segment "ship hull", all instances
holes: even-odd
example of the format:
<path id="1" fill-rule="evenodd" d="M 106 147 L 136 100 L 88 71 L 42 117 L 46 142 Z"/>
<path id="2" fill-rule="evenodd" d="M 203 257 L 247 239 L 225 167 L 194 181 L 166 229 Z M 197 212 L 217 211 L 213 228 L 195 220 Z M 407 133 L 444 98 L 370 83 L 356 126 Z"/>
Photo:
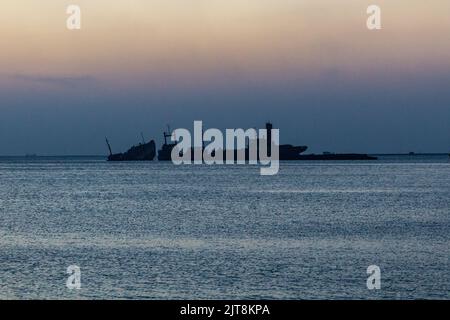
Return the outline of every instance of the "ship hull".
<path id="1" fill-rule="evenodd" d="M 113 154 L 108 157 L 108 161 L 153 161 L 155 157 L 156 153 L 156 146 L 153 140 L 148 143 L 132 147 L 127 152 L 123 153 Z"/>

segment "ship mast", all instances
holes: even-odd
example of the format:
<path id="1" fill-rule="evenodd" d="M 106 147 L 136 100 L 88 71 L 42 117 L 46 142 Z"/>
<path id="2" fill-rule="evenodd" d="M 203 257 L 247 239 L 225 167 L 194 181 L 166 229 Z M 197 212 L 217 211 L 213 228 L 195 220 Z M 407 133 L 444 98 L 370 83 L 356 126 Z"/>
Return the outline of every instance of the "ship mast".
<path id="1" fill-rule="evenodd" d="M 112 150 L 109 142 L 106 136 L 105 139 L 110 153 L 111 156 L 112 154 Z"/>
<path id="2" fill-rule="evenodd" d="M 172 133 L 171 135 L 170 127 L 171 126 L 167 125 L 168 131 L 166 132 L 164 132 L 164 139 L 166 146 L 167 144 L 167 138 L 170 137 L 171 137 Z"/>

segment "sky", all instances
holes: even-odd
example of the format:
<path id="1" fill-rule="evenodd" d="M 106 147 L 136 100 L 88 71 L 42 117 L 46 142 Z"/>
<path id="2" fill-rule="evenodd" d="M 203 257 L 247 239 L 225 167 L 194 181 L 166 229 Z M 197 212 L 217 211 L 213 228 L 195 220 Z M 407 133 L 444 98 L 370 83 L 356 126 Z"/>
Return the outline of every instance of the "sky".
<path id="1" fill-rule="evenodd" d="M 268 119 L 279 129 L 281 142 L 309 146 L 309 152 L 362 152 L 367 153 L 450 152 L 450 1 L 445 0 L 116 0 L 3 0 L 0 5 L 0 155 L 22 155 L 28 153 L 44 155 L 102 155 L 108 152 L 103 138 L 108 137 L 115 153 L 141 141 L 140 134 L 161 144 L 164 127 L 192 129 L 194 120 L 202 120 L 206 128 L 262 128 Z M 371 31 L 366 28 L 367 8 L 371 3 L 381 7 L 382 30 Z M 66 29 L 67 5 L 79 5 L 81 9 L 81 30 Z"/>

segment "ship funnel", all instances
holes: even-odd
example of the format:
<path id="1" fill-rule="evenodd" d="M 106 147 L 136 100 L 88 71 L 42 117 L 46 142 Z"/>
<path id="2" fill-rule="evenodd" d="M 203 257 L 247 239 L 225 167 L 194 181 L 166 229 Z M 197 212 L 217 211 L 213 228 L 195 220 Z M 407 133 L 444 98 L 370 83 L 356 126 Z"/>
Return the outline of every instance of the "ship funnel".
<path id="1" fill-rule="evenodd" d="M 266 122 L 267 138 L 267 153 L 269 157 L 271 156 L 271 152 L 272 136 L 272 130 L 273 126 L 272 123 L 268 122 Z"/>

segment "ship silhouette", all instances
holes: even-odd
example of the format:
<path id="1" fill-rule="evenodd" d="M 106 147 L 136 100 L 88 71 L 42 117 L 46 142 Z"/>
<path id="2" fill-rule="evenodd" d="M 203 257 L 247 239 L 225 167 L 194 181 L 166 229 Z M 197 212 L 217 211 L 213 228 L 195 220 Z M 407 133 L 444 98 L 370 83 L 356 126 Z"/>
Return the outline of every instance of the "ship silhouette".
<path id="1" fill-rule="evenodd" d="M 300 154 L 309 148 L 306 146 L 294 146 L 290 144 L 283 144 L 279 146 L 279 160 L 301 160 L 301 156 Z M 176 146 L 176 143 L 167 143 L 167 138 L 171 137 L 170 127 L 167 132 L 164 132 L 164 143 L 161 148 L 158 152 L 158 161 L 172 161 L 172 156 L 171 156 L 173 148 Z M 271 149 L 272 131 L 273 125 L 269 122 L 266 123 L 267 137 L 266 141 L 267 145 L 267 154 L 270 158 L 271 154 Z M 234 156 L 234 160 L 236 161 L 238 157 L 238 150 L 219 150 L 211 152 L 211 156 L 214 157 L 216 152 L 223 152 L 223 159 L 226 159 L 227 153 L 231 152 Z M 244 151 L 246 161 L 250 160 L 250 151 L 247 146 Z M 191 147 L 191 157 L 193 161 L 194 159 L 195 149 Z M 259 152 L 259 144 L 261 143 L 258 138 L 257 145 L 257 149 Z M 201 152 L 203 155 L 204 148 L 203 146 Z"/>
<path id="2" fill-rule="evenodd" d="M 132 146 L 129 150 L 123 153 L 119 153 L 113 154 L 110 144 L 106 137 L 106 142 L 110 153 L 107 160 L 110 161 L 151 161 L 155 158 L 156 150 L 156 146 L 154 140 L 152 140 L 146 143 L 144 138 L 142 136 L 143 142 L 136 146 Z"/>
<path id="3" fill-rule="evenodd" d="M 172 135 L 169 125 L 168 127 L 168 132 L 164 131 L 163 133 L 164 137 L 164 143 L 161 148 L 158 152 L 158 161 L 171 161 L 171 154 L 173 149 L 176 145 L 178 143 L 167 143 L 167 138 L 170 138 Z"/>
<path id="4" fill-rule="evenodd" d="M 371 156 L 366 154 L 350 153 L 342 153 L 342 154 L 326 152 L 322 154 L 302 154 L 309 148 L 306 146 L 296 146 L 289 144 L 283 144 L 279 146 L 279 160 L 283 161 L 298 160 L 333 160 L 337 161 L 346 160 L 377 160 L 377 157 Z M 143 142 L 136 146 L 131 147 L 128 151 L 121 153 L 113 154 L 110 144 L 106 137 L 106 141 L 109 151 L 108 161 L 151 161 L 155 158 L 156 150 L 154 139 L 146 143 L 142 136 Z M 173 148 L 178 144 L 177 140 L 171 143 L 166 140 L 173 135 L 169 126 L 168 130 L 163 132 L 164 138 L 164 143 L 158 151 L 157 157 L 158 161 L 171 161 Z M 257 140 L 257 155 L 259 155 L 259 149 L 260 143 L 267 143 L 267 155 L 271 157 L 271 135 L 273 127 L 272 123 L 267 122 L 265 127 L 267 131 L 267 140 Z M 221 149 L 212 152 L 211 156 L 214 157 L 216 152 L 223 152 L 223 160 L 230 153 L 234 154 L 234 160 L 237 161 L 238 150 L 219 150 Z M 250 151 L 248 145 L 244 151 L 246 161 L 248 161 L 250 156 Z M 191 158 L 194 160 L 195 149 L 191 147 Z M 200 150 L 203 155 L 204 145 Z"/>

